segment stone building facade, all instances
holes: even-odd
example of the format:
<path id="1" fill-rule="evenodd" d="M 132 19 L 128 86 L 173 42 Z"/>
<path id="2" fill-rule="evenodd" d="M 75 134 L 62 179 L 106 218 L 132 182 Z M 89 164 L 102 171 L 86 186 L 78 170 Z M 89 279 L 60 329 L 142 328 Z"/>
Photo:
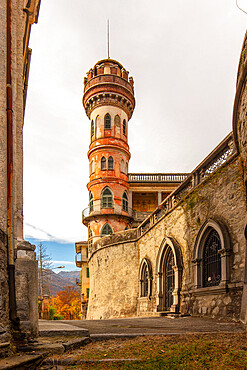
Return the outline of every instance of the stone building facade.
<path id="1" fill-rule="evenodd" d="M 244 232 L 246 224 L 246 114 L 246 76 L 247 72 L 246 61 L 245 40 L 241 56 L 233 118 L 233 130 L 192 172 L 137 228 L 118 232 L 102 238 L 89 247 L 90 291 L 87 319 L 102 319 L 118 317 L 170 314 L 182 314 L 205 315 L 237 320 L 247 321 L 246 311 L 247 299 L 246 242 Z"/>
<path id="2" fill-rule="evenodd" d="M 0 74 L 1 78 L 0 93 L 0 136 L 1 140 L 0 165 L 0 248 L 0 343 L 8 343 L 11 336 L 11 328 L 21 333 L 26 333 L 30 335 L 36 335 L 38 330 L 37 323 L 37 262 L 35 258 L 34 246 L 23 240 L 23 126 L 25 103 L 28 81 L 28 74 L 31 54 L 31 50 L 28 45 L 32 23 L 37 23 L 40 1 L 36 0 L 26 1 L 8 0 L 0 3 L 0 41 L 1 59 Z"/>

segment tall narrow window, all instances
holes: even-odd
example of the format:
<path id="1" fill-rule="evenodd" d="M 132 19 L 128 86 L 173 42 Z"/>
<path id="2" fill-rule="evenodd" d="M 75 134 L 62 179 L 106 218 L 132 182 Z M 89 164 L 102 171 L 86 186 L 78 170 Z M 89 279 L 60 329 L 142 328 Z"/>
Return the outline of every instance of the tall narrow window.
<path id="1" fill-rule="evenodd" d="M 89 274 L 89 268 L 87 266 L 86 271 L 86 277 L 89 278 L 90 277 Z"/>
<path id="2" fill-rule="evenodd" d="M 152 294 L 152 270 L 150 260 L 149 262 L 146 258 L 142 261 L 139 272 L 140 280 L 140 296 L 143 297 L 150 297 Z"/>
<path id="3" fill-rule="evenodd" d="M 89 203 L 89 211 L 90 213 L 93 212 L 94 208 L 93 200 L 94 202 L 94 200 L 92 192 L 90 192 Z"/>
<path id="4" fill-rule="evenodd" d="M 101 236 L 111 235 L 113 232 L 113 231 L 111 227 L 107 222 L 103 227 L 101 232 Z"/>
<path id="5" fill-rule="evenodd" d="M 123 123 L 123 133 L 125 136 L 127 131 L 126 128 L 126 121 L 124 118 Z"/>
<path id="6" fill-rule="evenodd" d="M 89 298 L 89 296 L 90 288 L 86 288 L 86 297 Z"/>
<path id="7" fill-rule="evenodd" d="M 106 170 L 106 158 L 103 156 L 101 159 L 101 170 Z"/>
<path id="8" fill-rule="evenodd" d="M 92 119 L 91 124 L 91 136 L 93 136 L 95 132 L 95 129 L 94 122 Z"/>
<path id="9" fill-rule="evenodd" d="M 101 207 L 104 208 L 113 208 L 113 196 L 111 190 L 109 188 L 105 188 L 102 193 L 101 203 Z"/>
<path id="10" fill-rule="evenodd" d="M 123 172 L 124 174 L 125 170 L 125 163 L 123 159 L 122 159 L 120 163 L 120 168 L 121 172 Z"/>
<path id="11" fill-rule="evenodd" d="M 114 119 L 114 122 L 117 127 L 120 127 L 120 119 L 119 115 L 116 115 Z"/>
<path id="12" fill-rule="evenodd" d="M 123 211 L 129 212 L 128 211 L 128 197 L 126 191 L 123 193 L 122 200 L 122 207 Z"/>
<path id="13" fill-rule="evenodd" d="M 88 246 L 90 250 L 91 250 L 91 249 L 93 242 L 93 234 L 91 229 L 89 229 L 88 238 Z M 87 259 L 88 257 L 88 249 L 87 247 L 86 254 Z"/>
<path id="14" fill-rule="evenodd" d="M 111 129 L 111 115 L 110 117 L 109 113 L 107 113 L 104 118 L 104 129 Z"/>
<path id="15" fill-rule="evenodd" d="M 220 284 L 221 278 L 221 258 L 219 252 L 221 248 L 220 238 L 216 230 L 212 229 L 206 239 L 203 254 L 203 286 L 205 287 L 212 286 L 216 286 Z"/>
<path id="16" fill-rule="evenodd" d="M 112 156 L 111 155 L 108 159 L 108 170 L 113 170 L 114 168 L 114 161 Z"/>

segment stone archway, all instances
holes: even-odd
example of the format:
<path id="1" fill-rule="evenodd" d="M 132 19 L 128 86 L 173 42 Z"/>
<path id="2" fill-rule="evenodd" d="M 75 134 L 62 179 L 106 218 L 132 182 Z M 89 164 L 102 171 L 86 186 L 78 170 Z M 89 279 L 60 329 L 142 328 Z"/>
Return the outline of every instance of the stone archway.
<path id="1" fill-rule="evenodd" d="M 180 295 L 182 276 L 182 257 L 181 253 L 180 248 L 176 242 L 171 238 L 165 238 L 162 242 L 157 256 L 156 265 L 157 287 L 157 295 L 156 310 L 159 312 L 164 311 L 168 311 L 176 313 L 179 312 L 180 304 Z"/>

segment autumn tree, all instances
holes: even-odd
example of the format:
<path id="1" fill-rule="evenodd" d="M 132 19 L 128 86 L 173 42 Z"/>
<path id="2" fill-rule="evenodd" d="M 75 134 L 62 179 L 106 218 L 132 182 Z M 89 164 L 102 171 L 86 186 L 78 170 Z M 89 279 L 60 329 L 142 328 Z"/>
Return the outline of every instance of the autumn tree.
<path id="1" fill-rule="evenodd" d="M 58 292 L 56 297 L 52 299 L 52 306 L 55 308 L 56 314 L 61 315 L 67 320 L 80 319 L 81 307 L 81 303 L 80 294 L 76 288 L 72 286 L 68 286 L 63 289 L 63 290 Z"/>

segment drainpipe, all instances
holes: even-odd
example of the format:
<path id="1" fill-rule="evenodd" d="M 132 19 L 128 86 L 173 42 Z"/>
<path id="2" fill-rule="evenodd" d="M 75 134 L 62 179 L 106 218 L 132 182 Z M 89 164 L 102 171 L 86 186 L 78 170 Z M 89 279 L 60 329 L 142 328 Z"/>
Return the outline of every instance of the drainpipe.
<path id="1" fill-rule="evenodd" d="M 12 97 L 12 4 L 11 0 L 7 0 L 7 22 L 6 24 L 7 28 L 6 32 L 7 34 L 7 77 L 6 84 L 7 106 L 6 110 L 7 112 L 7 226 L 8 242 L 7 244 L 8 260 L 9 288 L 9 299 L 10 319 L 15 326 L 18 322 L 16 308 L 15 281 L 15 273 L 14 250 L 13 223 L 13 120 Z"/>

